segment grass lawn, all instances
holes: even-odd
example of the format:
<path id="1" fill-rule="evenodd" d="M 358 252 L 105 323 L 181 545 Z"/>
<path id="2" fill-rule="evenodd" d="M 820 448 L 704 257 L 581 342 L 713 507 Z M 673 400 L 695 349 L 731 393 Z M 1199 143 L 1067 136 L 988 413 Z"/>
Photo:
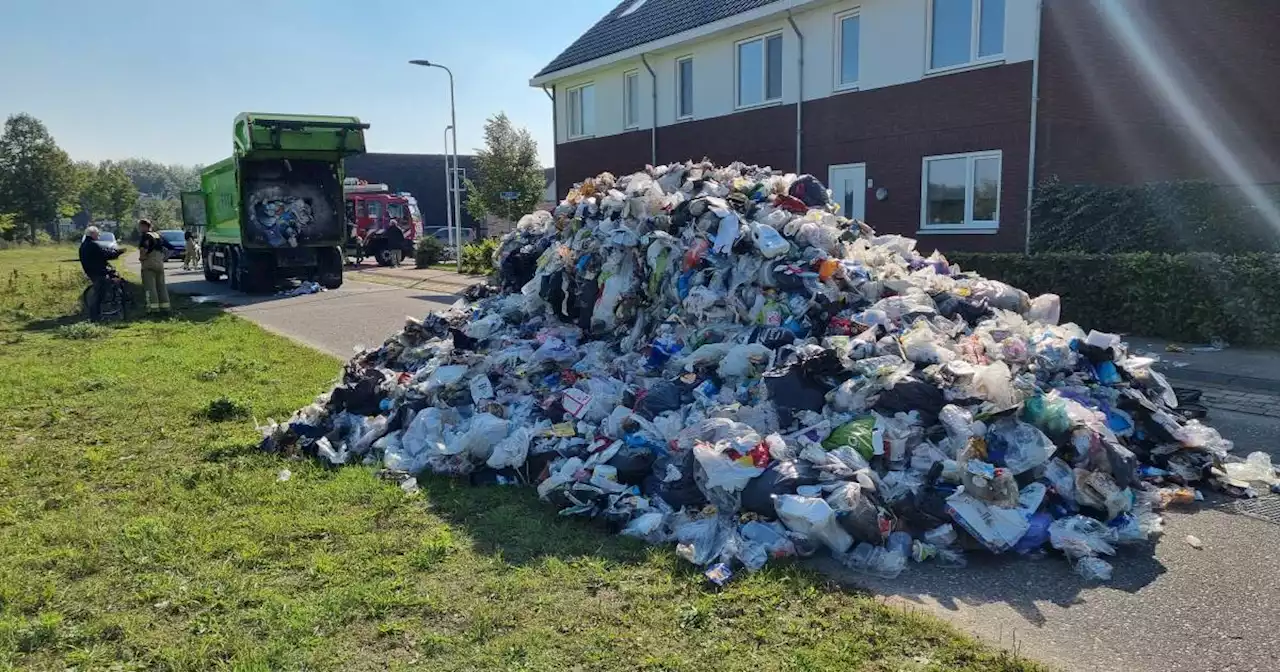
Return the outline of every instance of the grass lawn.
<path id="1" fill-rule="evenodd" d="M 557 516 L 528 489 L 480 488 L 429 477 L 415 496 L 377 479 L 373 468 L 328 469 L 257 452 L 252 418 L 212 422 L 202 412 L 224 395 L 256 419 L 282 418 L 329 385 L 340 363 L 212 308 L 179 303 L 179 317 L 98 329 L 71 326 L 82 281 L 70 247 L 0 252 L 0 669 L 233 669 L 632 670 L 1033 670 L 1035 665 L 977 644 L 930 618 L 886 607 L 867 595 L 843 590 L 808 571 L 787 564 L 744 576 L 717 592 L 668 548 L 651 548 Z"/>

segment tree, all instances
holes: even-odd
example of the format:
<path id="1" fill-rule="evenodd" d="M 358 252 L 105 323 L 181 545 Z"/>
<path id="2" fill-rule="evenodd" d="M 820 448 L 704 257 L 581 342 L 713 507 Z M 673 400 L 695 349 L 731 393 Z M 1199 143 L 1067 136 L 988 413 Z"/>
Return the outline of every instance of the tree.
<path id="1" fill-rule="evenodd" d="M 104 161 L 99 165 L 88 192 L 89 209 L 95 217 L 103 217 L 122 223 L 130 218 L 138 201 L 138 190 L 120 165 L 110 161 Z"/>
<path id="2" fill-rule="evenodd" d="M 142 198 L 138 203 L 137 209 L 139 218 L 144 218 L 152 222 L 155 228 L 162 230 L 182 228 L 180 201 L 176 198 Z"/>
<path id="3" fill-rule="evenodd" d="M 0 212 L 14 213 L 20 225 L 25 223 L 31 241 L 35 242 L 37 232 L 58 217 L 59 207 L 65 203 L 74 186 L 74 170 L 70 158 L 56 143 L 42 122 L 28 114 L 20 113 L 11 116 L 6 120 L 3 133 L 0 137 Z M 11 231 L 10 238 L 17 234 Z"/>
<path id="4" fill-rule="evenodd" d="M 119 164 L 135 185 L 139 192 L 161 198 L 178 197 L 181 191 L 198 189 L 199 184 L 199 166 L 185 166 L 176 164 L 167 166 L 147 159 L 131 158 L 120 161 Z"/>
<path id="5" fill-rule="evenodd" d="M 537 145 L 528 130 L 514 127 L 504 113 L 500 113 L 485 123 L 485 148 L 477 150 L 475 162 L 478 181 L 466 180 L 466 207 L 469 214 L 478 221 L 490 214 L 512 220 L 533 210 L 542 199 L 545 188 L 545 175 L 537 160 Z M 516 195 L 513 200 L 503 199 L 503 193 Z"/>
<path id="6" fill-rule="evenodd" d="M 72 164 L 71 177 L 71 187 L 59 208 L 59 216 L 69 218 L 74 217 L 78 214 L 89 210 L 88 196 L 97 174 L 97 167 L 90 161 L 79 161 Z"/>

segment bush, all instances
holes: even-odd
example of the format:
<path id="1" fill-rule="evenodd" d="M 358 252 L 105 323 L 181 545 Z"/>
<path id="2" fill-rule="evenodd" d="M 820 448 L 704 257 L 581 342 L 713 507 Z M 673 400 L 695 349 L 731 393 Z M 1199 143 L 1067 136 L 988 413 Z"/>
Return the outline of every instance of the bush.
<path id="1" fill-rule="evenodd" d="M 70 340 L 90 340 L 105 337 L 108 333 L 107 329 L 99 325 L 89 322 L 78 322 L 72 324 L 60 326 L 54 333 L 55 337 Z"/>
<path id="2" fill-rule="evenodd" d="M 420 269 L 429 267 L 440 262 L 444 256 L 445 248 L 443 243 L 439 239 L 434 236 L 425 236 L 419 239 L 415 245 L 415 266 Z"/>
<path id="3" fill-rule="evenodd" d="M 1146 253 L 1107 255 L 1070 253 L 1025 255 L 1006 253 L 955 253 L 947 256 L 951 262 L 1035 294 L 1053 292 L 1062 296 L 1063 322 L 1072 321 L 1087 329 L 1204 343 L 1218 337 L 1237 345 L 1280 345 L 1280 305 L 1273 298 L 1280 295 L 1280 254 L 1217 255 L 1213 254 L 1187 254 L 1171 255 Z"/>
<path id="4" fill-rule="evenodd" d="M 1032 250 L 1036 252 L 1081 252 L 1105 254 L 1142 252 L 1247 254 L 1261 252 L 1280 252 L 1280 239 L 1238 187 L 1195 181 L 1156 183 L 1134 186 L 1069 185 L 1052 179 L 1038 186 L 1033 204 Z M 1263 187 L 1272 202 L 1280 202 L 1280 188 Z"/>
<path id="5" fill-rule="evenodd" d="M 494 273 L 496 269 L 495 255 L 498 249 L 498 238 L 486 238 L 466 245 L 462 248 L 461 262 L 462 272 L 475 275 L 488 275 Z"/>
<path id="6" fill-rule="evenodd" d="M 251 414 L 249 407 L 226 396 L 223 396 L 210 402 L 199 414 L 202 418 L 215 422 L 219 422 L 248 419 Z"/>

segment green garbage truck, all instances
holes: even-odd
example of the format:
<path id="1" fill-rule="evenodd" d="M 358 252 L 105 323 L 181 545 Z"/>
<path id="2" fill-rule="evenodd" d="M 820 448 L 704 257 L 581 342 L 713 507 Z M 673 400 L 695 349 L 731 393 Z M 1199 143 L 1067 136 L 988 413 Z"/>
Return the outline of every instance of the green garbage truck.
<path id="1" fill-rule="evenodd" d="M 342 250 L 347 233 L 343 187 L 343 158 L 365 152 L 364 132 L 369 126 L 355 117 L 244 113 L 236 117 L 233 128 L 233 155 L 201 171 L 199 191 L 182 193 L 182 212 L 187 229 L 202 232 L 203 271 L 208 281 L 219 281 L 225 276 L 231 289 L 249 292 L 271 291 L 277 280 L 291 278 L 313 280 L 332 290 L 342 285 L 344 259 Z"/>

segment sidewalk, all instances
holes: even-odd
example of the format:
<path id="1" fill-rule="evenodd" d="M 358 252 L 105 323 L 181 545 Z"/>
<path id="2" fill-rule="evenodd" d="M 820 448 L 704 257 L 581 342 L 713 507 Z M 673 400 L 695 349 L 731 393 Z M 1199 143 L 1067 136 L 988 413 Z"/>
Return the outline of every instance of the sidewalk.
<path id="1" fill-rule="evenodd" d="M 1182 348 L 1184 352 L 1169 351 L 1170 342 L 1159 339 L 1132 337 L 1126 339 L 1133 353 L 1148 353 L 1162 360 L 1155 366 L 1174 383 L 1203 390 L 1202 402 L 1208 407 L 1276 418 L 1280 418 L 1280 352 L 1263 349 L 1239 348 L 1229 347 L 1219 351 L 1195 351 L 1204 344 L 1177 343 L 1175 348 Z"/>

